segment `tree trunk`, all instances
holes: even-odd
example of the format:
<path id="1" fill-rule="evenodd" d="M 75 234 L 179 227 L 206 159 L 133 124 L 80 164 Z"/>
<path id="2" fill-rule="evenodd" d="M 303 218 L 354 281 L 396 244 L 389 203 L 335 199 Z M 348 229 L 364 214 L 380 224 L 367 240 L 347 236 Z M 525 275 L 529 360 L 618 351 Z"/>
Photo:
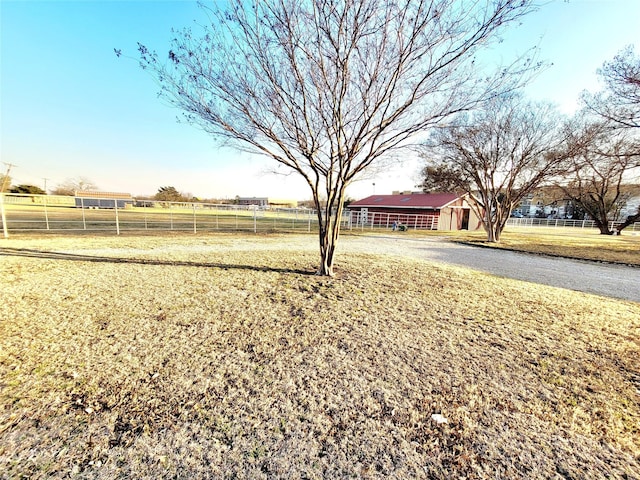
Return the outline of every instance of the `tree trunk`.
<path id="1" fill-rule="evenodd" d="M 320 264 L 316 274 L 320 276 L 334 276 L 334 257 L 341 226 L 341 220 L 343 208 L 344 192 L 344 188 L 339 188 L 331 202 L 327 200 L 327 205 L 324 209 L 320 208 L 320 203 L 314 192 L 314 199 L 318 213 L 319 227 L 320 259 Z"/>
<path id="2" fill-rule="evenodd" d="M 498 224 L 492 224 L 486 229 L 487 233 L 487 242 L 492 243 L 499 243 L 500 241 L 501 230 Z"/>
<path id="3" fill-rule="evenodd" d="M 484 227 L 487 234 L 487 242 L 492 243 L 497 243 L 495 237 L 495 232 L 493 228 L 490 226 L 488 225 Z"/>
<path id="4" fill-rule="evenodd" d="M 615 233 L 606 226 L 600 226 L 599 228 L 598 226 L 601 235 L 612 235 Z"/>
<path id="5" fill-rule="evenodd" d="M 333 266 L 336 241 L 335 235 L 326 228 L 323 233 L 321 230 L 320 237 L 320 264 L 316 275 L 325 276 L 334 276 Z"/>
<path id="6" fill-rule="evenodd" d="M 616 231 L 619 236 L 624 228 L 625 229 L 628 226 L 636 222 L 640 221 L 640 206 L 638 207 L 638 211 L 636 214 L 628 216 L 626 220 L 622 223 L 616 227 Z"/>
<path id="7" fill-rule="evenodd" d="M 484 227 L 487 234 L 487 242 L 492 243 L 499 243 L 502 230 L 504 226 L 503 223 L 497 215 L 495 218 L 491 216 L 487 216 L 484 221 Z"/>
<path id="8" fill-rule="evenodd" d="M 600 220 L 596 218 L 594 218 L 594 222 L 596 226 L 599 230 L 601 235 L 613 235 L 613 231 L 609 229 L 609 224 L 608 220 Z"/>

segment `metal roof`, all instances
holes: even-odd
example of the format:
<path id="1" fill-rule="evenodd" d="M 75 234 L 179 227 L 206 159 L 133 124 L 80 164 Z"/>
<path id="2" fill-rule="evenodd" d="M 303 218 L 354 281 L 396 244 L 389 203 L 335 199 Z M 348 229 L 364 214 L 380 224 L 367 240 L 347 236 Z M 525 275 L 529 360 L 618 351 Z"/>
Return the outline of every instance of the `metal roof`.
<path id="1" fill-rule="evenodd" d="M 452 193 L 440 193 L 430 194 L 414 193 L 412 194 L 386 195 L 373 195 L 349 204 L 349 208 L 356 207 L 365 207 L 372 208 L 376 207 L 413 208 L 421 208 L 440 209 L 460 198 L 459 195 Z"/>
<path id="2" fill-rule="evenodd" d="M 87 190 L 78 190 L 74 192 L 76 197 L 90 198 L 127 199 L 132 199 L 132 195 L 130 193 L 118 192 L 110 192 Z"/>

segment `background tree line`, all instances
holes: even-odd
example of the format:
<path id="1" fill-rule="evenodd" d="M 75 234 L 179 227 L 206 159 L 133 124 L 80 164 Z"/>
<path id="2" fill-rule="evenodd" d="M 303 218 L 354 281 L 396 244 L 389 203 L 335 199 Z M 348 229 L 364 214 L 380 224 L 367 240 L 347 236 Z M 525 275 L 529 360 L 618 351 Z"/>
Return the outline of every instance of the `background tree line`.
<path id="1" fill-rule="evenodd" d="M 99 190 L 95 183 L 89 179 L 83 176 L 74 178 L 68 178 L 51 190 L 51 195 L 74 196 L 78 192 L 97 191 Z M 150 199 L 168 202 L 199 202 L 201 200 L 188 193 L 179 192 L 174 186 L 161 186 L 153 196 L 147 198 Z M 11 178 L 5 175 L 0 175 L 0 185 L 7 185 L 6 191 L 10 193 L 25 194 L 33 194 L 46 195 L 48 192 L 38 186 L 27 184 L 11 185 Z M 138 197 L 145 200 L 147 197 L 143 196 Z M 220 202 L 220 200 L 215 201 Z"/>
<path id="2" fill-rule="evenodd" d="M 604 91 L 594 94 L 586 92 L 582 95 L 583 108 L 572 119 L 560 118 L 552 105 L 528 102 L 518 93 L 497 96 L 478 109 L 456 115 L 448 124 L 432 129 L 429 139 L 420 147 L 425 164 L 421 173 L 423 191 L 454 191 L 467 194 L 487 233 L 488 241 L 497 242 L 510 214 L 525 198 L 543 190 L 551 203 L 569 202 L 574 212 L 588 215 L 603 234 L 620 233 L 624 228 L 640 219 L 640 208 L 612 229 L 611 224 L 629 199 L 640 194 L 640 58 L 635 55 L 632 47 L 628 47 L 597 71 L 605 86 Z"/>

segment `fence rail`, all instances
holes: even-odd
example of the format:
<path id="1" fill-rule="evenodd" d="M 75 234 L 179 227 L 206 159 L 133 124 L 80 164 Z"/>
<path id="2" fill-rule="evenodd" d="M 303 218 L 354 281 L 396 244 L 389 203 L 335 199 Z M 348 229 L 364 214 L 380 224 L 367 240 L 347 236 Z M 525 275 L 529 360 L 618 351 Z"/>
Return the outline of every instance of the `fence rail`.
<path id="1" fill-rule="evenodd" d="M 405 214 L 377 212 L 347 211 L 348 224 L 348 228 L 353 229 L 367 230 L 384 229 L 391 229 L 395 226 L 403 229 L 426 230 L 437 230 L 439 217 L 437 215 L 415 214 Z"/>
<path id="2" fill-rule="evenodd" d="M 101 232 L 105 233 L 179 231 L 199 232 L 214 231 L 286 232 L 318 232 L 318 222 L 316 210 L 300 208 L 268 208 L 250 205 L 242 205 L 155 201 L 151 200 L 99 198 L 42 195 L 12 194 L 0 194 L 1 226 L 6 239 L 10 232 L 38 232 L 42 233 L 81 232 Z M 351 211 L 347 210 L 342 219 L 343 228 L 356 231 L 392 229 L 394 224 L 405 229 L 437 230 L 439 217 L 435 215 Z M 596 229 L 595 222 L 586 220 L 525 218 L 510 218 L 506 225 L 513 227 L 568 227 L 584 229 Z M 640 232 L 640 221 L 627 227 L 625 231 Z M 611 228 L 616 225 L 612 221 Z"/>
<path id="3" fill-rule="evenodd" d="M 261 206 L 154 201 L 155 200 L 99 198 L 19 194 L 1 194 L 0 199 L 3 214 L 2 221 L 5 237 L 11 232 L 58 232 L 112 232 L 118 234 L 125 232 L 178 231 L 203 232 L 207 231 L 296 232 L 315 232 L 319 229 L 316 210 L 296 208 L 266 208 Z M 345 211 L 342 220 L 343 229 L 358 230 L 391 229 L 394 224 L 404 229 L 438 230 L 438 217 L 433 215 L 380 213 L 376 212 Z"/>
<path id="4" fill-rule="evenodd" d="M 543 218 L 510 218 L 507 222 L 507 226 L 518 227 L 565 227 L 585 229 L 597 229 L 596 223 L 592 220 L 551 219 Z M 640 222 L 637 222 L 626 227 L 625 231 L 629 231 L 633 232 L 640 231 Z M 619 225 L 623 222 L 613 222 L 613 221 L 608 224 L 611 231 L 615 226 Z"/>
<path id="5" fill-rule="evenodd" d="M 0 194 L 0 207 L 2 211 L 2 227 L 5 238 L 12 232 L 112 232 L 118 234 L 124 232 L 177 231 L 201 232 L 208 231 L 250 231 L 254 232 L 279 231 L 311 232 L 318 230 L 318 221 L 315 209 L 267 208 L 249 205 L 231 205 L 127 199 L 72 197 L 16 194 Z"/>

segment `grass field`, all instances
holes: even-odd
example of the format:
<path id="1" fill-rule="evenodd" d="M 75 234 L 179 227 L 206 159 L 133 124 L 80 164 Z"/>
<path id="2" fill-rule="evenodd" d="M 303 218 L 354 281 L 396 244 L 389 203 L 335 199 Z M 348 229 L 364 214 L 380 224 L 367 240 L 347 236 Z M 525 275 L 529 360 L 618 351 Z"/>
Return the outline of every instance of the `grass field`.
<path id="1" fill-rule="evenodd" d="M 640 266 L 640 234 L 623 231 L 623 235 L 619 236 L 600 235 L 594 230 L 582 230 L 578 228 L 548 228 L 540 227 L 520 228 L 506 227 L 499 244 L 491 244 L 486 242 L 486 235 L 482 232 L 452 232 L 451 236 L 459 241 L 492 248 L 499 248 L 539 254 L 595 261 L 609 262 Z"/>
<path id="2" fill-rule="evenodd" d="M 137 232 L 159 233 L 174 231 L 192 232 L 221 231 L 288 232 L 294 231 L 303 232 L 317 231 L 317 219 L 312 211 L 262 210 L 240 209 L 236 210 L 210 205 L 203 206 L 196 203 L 197 208 L 181 207 L 174 205 L 170 208 L 162 208 L 159 204 L 156 208 L 134 207 L 115 209 L 72 208 L 68 206 L 50 206 L 45 209 L 41 204 L 25 205 L 5 205 L 8 230 L 11 235 L 29 233 L 65 233 L 76 234 L 84 232 L 96 233 Z"/>
<path id="3" fill-rule="evenodd" d="M 367 254 L 340 254 L 335 280 L 313 276 L 318 258 L 314 246 L 287 248 L 288 236 L 37 237 L 10 238 L 0 244 L 0 478 L 135 478 L 338 479 L 342 478 L 525 479 L 640 479 L 640 305 L 496 278 L 464 269 Z M 434 421 L 434 413 L 447 419 L 446 424 Z"/>

